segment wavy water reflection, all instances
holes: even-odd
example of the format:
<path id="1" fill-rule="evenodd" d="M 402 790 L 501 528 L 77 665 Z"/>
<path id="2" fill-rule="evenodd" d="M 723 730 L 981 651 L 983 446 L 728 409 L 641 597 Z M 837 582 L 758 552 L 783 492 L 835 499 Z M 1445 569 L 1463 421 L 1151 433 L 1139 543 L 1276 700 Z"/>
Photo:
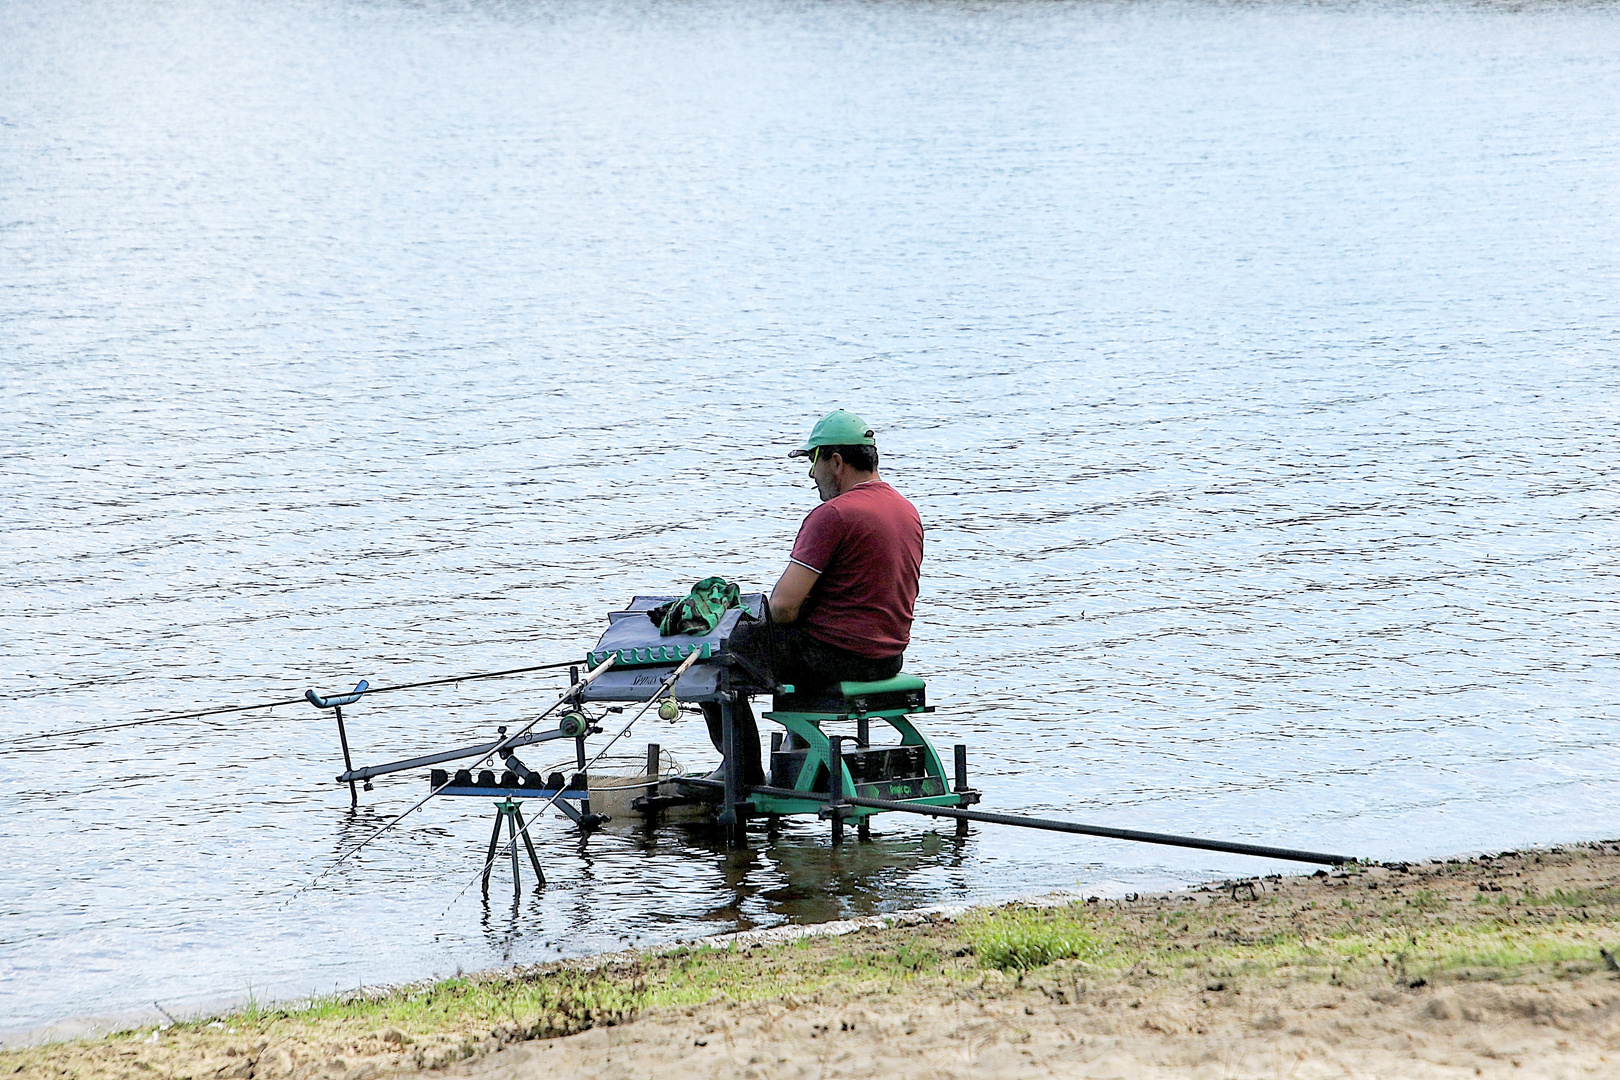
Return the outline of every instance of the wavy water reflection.
<path id="1" fill-rule="evenodd" d="M 373 682 L 388 685 L 578 656 L 616 604 L 721 571 L 756 589 L 773 581 L 812 492 L 783 452 L 832 405 L 861 410 L 882 434 L 885 472 L 922 510 L 929 545 L 911 669 L 929 678 L 941 742 L 967 741 L 989 807 L 1133 827 L 1404 858 L 1610 835 L 1615 792 L 1617 357 L 1620 23 L 1614 5 L 667 3 L 22 2 L 0 7 L 0 369 L 4 374 L 0 738 Z M 1105 892 L 1279 868 L 1210 854 L 885 820 L 874 842 L 833 853 L 811 823 L 741 853 L 679 829 L 575 839 L 555 820 L 537 824 L 551 885 L 542 895 L 465 892 L 488 837 L 487 805 L 440 801 L 309 888 L 334 858 L 420 797 L 420 777 L 386 779 L 350 812 L 329 717 L 284 708 L 7 748 L 1 821 L 0 1026 L 246 993 L 278 997 L 743 928 L 1065 888 Z M 562 678 L 536 675 L 370 698 L 345 714 L 361 763 L 478 740 L 548 704 Z M 697 768 L 713 760 L 698 725 L 648 723 L 648 739 Z"/>

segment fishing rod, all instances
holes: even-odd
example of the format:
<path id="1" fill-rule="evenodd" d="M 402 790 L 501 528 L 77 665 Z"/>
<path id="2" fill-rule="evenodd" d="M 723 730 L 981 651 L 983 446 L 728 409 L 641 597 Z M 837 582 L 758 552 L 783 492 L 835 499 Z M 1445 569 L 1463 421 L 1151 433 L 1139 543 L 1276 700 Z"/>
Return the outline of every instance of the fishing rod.
<path id="1" fill-rule="evenodd" d="M 853 805 L 883 810 L 894 810 L 938 817 L 1117 839 L 1161 845 L 1239 854 L 1322 865 L 1340 866 L 1357 862 L 1357 857 L 1235 842 L 1211 840 L 1145 831 L 1088 825 L 1064 821 L 957 808 L 941 807 L 846 795 L 844 801 Z"/>
<path id="2" fill-rule="evenodd" d="M 478 764 L 482 764 L 512 745 L 558 708 L 577 699 L 586 687 L 615 664 L 617 657 L 611 654 L 600 664 L 590 670 L 554 703 L 515 732 L 492 745 Z M 452 777 L 443 784 L 431 788 L 428 794 L 392 820 L 379 828 L 359 844 L 347 851 L 290 898 L 288 902 L 317 884 L 349 858 L 369 844 L 454 782 Z"/>
<path id="3" fill-rule="evenodd" d="M 225 707 L 137 720 L 118 722 L 70 730 L 34 734 L 0 739 L 0 746 L 52 739 L 62 739 L 130 727 L 172 722 L 307 703 L 307 698 L 300 697 L 250 705 Z M 419 682 L 379 687 L 370 687 L 356 693 L 356 697 L 527 673 L 565 668 L 578 665 L 578 660 L 549 663 L 482 673 L 438 678 Z"/>
<path id="4" fill-rule="evenodd" d="M 873 798 L 837 793 L 806 792 L 761 785 L 749 788 L 749 793 L 826 802 L 833 813 L 851 806 L 945 818 L 966 822 L 970 821 L 1179 847 L 1249 855 L 1259 857 L 1334 866 L 1356 863 L 1356 857 L 1235 842 L 1211 840 L 1162 833 L 1089 825 L 1059 820 Z M 682 783 L 719 789 L 723 783 L 702 778 L 685 778 Z"/>
<path id="5" fill-rule="evenodd" d="M 662 681 L 652 694 L 623 726 L 580 770 L 588 775 L 590 768 L 607 753 L 662 696 L 669 692 L 682 675 L 700 658 L 702 650 L 693 648 L 686 658 Z M 563 788 L 559 788 L 546 802 L 537 814 L 526 821 L 521 830 L 514 830 L 506 845 L 490 855 L 478 872 L 466 883 L 447 906 L 443 914 L 447 914 L 450 908 L 470 887 L 473 881 L 481 879 L 498 860 L 512 851 L 515 859 L 516 843 L 521 836 L 527 843 L 530 826 L 550 809 L 562 795 Z M 609 654 L 600 671 L 613 662 L 617 654 Z"/>

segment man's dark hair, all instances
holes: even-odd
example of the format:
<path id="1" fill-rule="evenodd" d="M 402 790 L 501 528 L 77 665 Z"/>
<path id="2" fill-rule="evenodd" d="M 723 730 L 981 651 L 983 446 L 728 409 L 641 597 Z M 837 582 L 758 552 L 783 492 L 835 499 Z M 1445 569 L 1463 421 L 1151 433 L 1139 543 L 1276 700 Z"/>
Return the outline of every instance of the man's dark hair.
<path id="1" fill-rule="evenodd" d="M 877 470 L 879 459 L 878 449 L 874 446 L 860 445 L 843 445 L 841 446 L 824 446 L 819 448 L 819 456 L 824 459 L 836 452 L 848 464 L 857 471 L 870 472 Z"/>

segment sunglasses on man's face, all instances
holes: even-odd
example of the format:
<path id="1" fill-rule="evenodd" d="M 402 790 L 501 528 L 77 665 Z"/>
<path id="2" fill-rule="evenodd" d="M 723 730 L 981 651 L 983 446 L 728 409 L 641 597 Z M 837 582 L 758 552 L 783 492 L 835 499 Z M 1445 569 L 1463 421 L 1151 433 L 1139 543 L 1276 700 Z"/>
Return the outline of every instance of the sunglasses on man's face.
<path id="1" fill-rule="evenodd" d="M 826 447 L 816 447 L 809 450 L 803 455 L 809 467 L 810 472 L 813 475 L 814 466 L 823 458 L 822 452 Z M 830 460 L 830 452 L 826 458 Z"/>

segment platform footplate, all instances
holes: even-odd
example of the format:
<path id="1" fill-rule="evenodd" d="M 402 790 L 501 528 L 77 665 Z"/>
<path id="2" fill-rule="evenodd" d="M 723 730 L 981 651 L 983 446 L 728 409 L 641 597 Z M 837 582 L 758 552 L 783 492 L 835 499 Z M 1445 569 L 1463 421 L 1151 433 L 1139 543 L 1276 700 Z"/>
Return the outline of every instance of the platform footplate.
<path id="1" fill-rule="evenodd" d="M 906 778 L 891 778 L 869 783 L 856 783 L 854 794 L 858 797 L 902 801 L 933 797 L 947 794 L 945 785 L 936 777 L 926 775 Z"/>

